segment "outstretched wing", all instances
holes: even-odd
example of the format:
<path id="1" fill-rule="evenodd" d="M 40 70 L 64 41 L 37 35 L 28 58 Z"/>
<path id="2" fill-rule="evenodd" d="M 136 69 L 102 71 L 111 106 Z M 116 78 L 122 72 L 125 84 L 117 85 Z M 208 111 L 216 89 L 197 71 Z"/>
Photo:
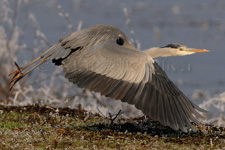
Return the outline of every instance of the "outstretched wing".
<path id="1" fill-rule="evenodd" d="M 149 116 L 154 120 L 158 121 L 163 125 L 169 126 L 175 130 L 180 129 L 185 132 L 187 131 L 185 125 L 195 131 L 190 122 L 192 121 L 198 124 L 199 122 L 198 118 L 204 118 L 195 110 L 204 111 L 189 100 L 176 86 L 167 76 L 161 68 L 156 62 L 143 52 L 130 49 L 118 45 L 111 42 L 107 42 L 105 43 L 101 43 L 89 49 L 82 49 L 70 54 L 67 58 L 62 61 L 63 70 L 65 73 L 65 77 L 69 79 L 69 81 L 74 83 L 81 87 L 97 92 L 101 93 L 101 95 L 126 102 L 130 104 L 134 104 L 138 109 L 142 110 L 144 114 Z"/>

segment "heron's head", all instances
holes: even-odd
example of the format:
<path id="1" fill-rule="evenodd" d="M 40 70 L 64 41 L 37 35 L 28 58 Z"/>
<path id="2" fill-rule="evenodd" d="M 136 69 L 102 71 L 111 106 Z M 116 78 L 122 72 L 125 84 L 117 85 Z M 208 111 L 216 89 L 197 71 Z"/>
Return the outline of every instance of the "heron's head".
<path id="1" fill-rule="evenodd" d="M 174 44 L 169 44 L 163 47 L 155 47 L 145 50 L 145 51 L 148 55 L 154 59 L 155 58 L 161 57 L 178 56 L 182 56 L 189 55 L 197 53 L 205 52 L 209 52 L 209 50 L 203 49 L 193 48 L 189 48 L 182 44 L 176 43 L 172 43 Z"/>
<path id="2" fill-rule="evenodd" d="M 205 52 L 209 52 L 209 50 L 203 49 L 193 48 L 189 48 L 182 44 L 176 43 L 172 43 L 174 44 L 169 44 L 163 47 L 160 47 L 166 51 L 170 51 L 168 52 L 172 55 L 170 56 L 180 56 L 189 55 L 197 53 Z"/>

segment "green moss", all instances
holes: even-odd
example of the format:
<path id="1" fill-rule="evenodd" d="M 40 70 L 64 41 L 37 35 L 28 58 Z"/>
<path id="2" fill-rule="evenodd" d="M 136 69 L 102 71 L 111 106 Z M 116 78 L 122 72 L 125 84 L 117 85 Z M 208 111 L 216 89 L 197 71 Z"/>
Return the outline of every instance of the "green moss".
<path id="1" fill-rule="evenodd" d="M 83 122 L 78 121 L 74 120 L 72 121 L 71 121 L 70 125 L 75 126 L 79 126 L 77 125 L 81 126 L 86 124 Z"/>
<path id="2" fill-rule="evenodd" d="M 17 122 L 0 122 L 0 128 L 5 129 L 10 129 L 21 128 L 23 125 L 21 123 Z"/>

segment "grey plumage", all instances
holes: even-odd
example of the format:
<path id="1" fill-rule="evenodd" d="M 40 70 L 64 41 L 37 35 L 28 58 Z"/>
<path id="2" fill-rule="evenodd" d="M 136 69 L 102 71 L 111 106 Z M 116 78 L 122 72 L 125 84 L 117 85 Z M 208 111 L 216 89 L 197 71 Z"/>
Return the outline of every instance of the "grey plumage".
<path id="1" fill-rule="evenodd" d="M 141 51 L 135 48 L 128 40 L 125 34 L 116 27 L 108 25 L 97 25 L 90 28 L 75 32 L 61 39 L 58 44 L 54 45 L 41 54 L 40 59 L 59 61 L 66 78 L 71 82 L 79 86 L 112 98 L 118 100 L 134 105 L 144 113 L 154 120 L 159 121 L 162 125 L 169 126 L 175 130 L 181 129 L 182 131 L 187 132 L 186 126 L 190 129 L 195 130 L 191 124 L 191 121 L 199 125 L 199 119 L 205 119 L 198 111 L 205 112 L 204 110 L 200 108 L 189 100 L 176 86 L 167 76 L 160 66 L 153 60 L 147 51 Z"/>

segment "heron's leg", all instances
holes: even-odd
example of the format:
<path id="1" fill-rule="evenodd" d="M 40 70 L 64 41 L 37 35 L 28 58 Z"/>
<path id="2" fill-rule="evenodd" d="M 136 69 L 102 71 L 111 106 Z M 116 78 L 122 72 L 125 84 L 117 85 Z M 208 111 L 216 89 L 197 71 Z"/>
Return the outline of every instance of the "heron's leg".
<path id="1" fill-rule="evenodd" d="M 15 76 L 18 75 L 20 69 L 21 72 L 23 70 L 32 64 L 36 62 L 42 58 L 40 57 L 39 57 L 34 60 L 30 62 L 24 66 L 20 68 L 18 67 L 17 68 L 17 70 L 11 72 L 8 76 L 9 76 L 15 73 L 14 77 Z M 15 64 L 17 67 L 18 65 Z"/>
<path id="2" fill-rule="evenodd" d="M 47 59 L 44 59 L 42 60 L 37 64 L 24 73 L 20 72 L 23 71 L 21 70 L 26 68 L 35 62 L 39 60 L 40 58 L 39 59 L 35 59 L 36 61 L 32 61 L 32 62 L 28 64 L 30 65 L 26 65 L 23 67 L 21 69 L 15 61 L 15 64 L 17 66 L 17 70 L 15 71 L 13 71 L 13 73 L 8 74 L 11 75 L 14 73 L 16 74 L 12 77 L 12 78 L 9 83 L 9 86 L 12 82 L 12 85 L 11 85 L 9 90 L 11 90 L 16 83 L 17 82 L 21 79 L 28 74 L 37 67 L 47 61 Z"/>

